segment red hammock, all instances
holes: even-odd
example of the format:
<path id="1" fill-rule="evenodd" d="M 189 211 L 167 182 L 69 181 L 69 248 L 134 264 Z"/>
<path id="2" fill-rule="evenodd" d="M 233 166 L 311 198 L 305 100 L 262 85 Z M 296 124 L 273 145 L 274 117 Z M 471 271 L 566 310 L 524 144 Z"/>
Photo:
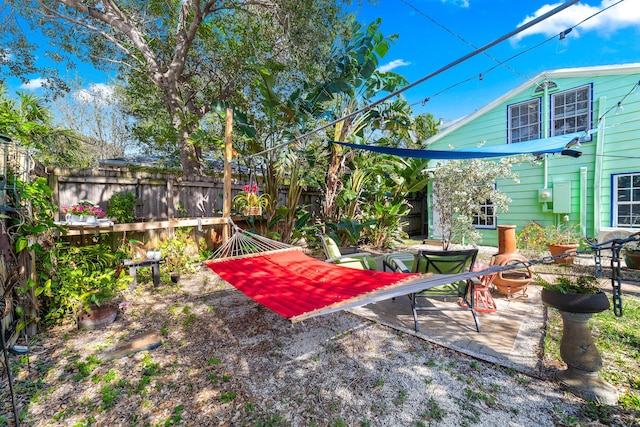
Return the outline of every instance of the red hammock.
<path id="1" fill-rule="evenodd" d="M 226 281 L 258 303 L 295 322 L 311 317 L 360 305 L 391 297 L 384 294 L 394 285 L 412 281 L 421 274 L 411 274 L 362 270 L 335 265 L 308 256 L 297 250 L 285 250 L 240 257 L 205 261 L 205 264 Z"/>

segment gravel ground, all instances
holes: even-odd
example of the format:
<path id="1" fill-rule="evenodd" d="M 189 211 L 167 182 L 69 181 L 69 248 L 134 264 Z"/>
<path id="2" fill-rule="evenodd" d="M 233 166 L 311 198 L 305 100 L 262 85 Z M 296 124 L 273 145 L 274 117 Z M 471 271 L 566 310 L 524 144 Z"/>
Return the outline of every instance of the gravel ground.
<path id="1" fill-rule="evenodd" d="M 126 298 L 130 305 L 113 323 L 101 329 L 78 330 L 71 325 L 54 328 L 38 336 L 27 357 L 12 356 L 18 401 L 22 412 L 21 425 L 30 426 L 362 426 L 516 426 L 603 425 L 584 417 L 585 402 L 560 390 L 559 385 L 548 378 L 535 378 L 469 357 L 346 313 L 337 313 L 295 324 L 261 307 L 204 269 L 182 280 L 177 287 L 163 284 L 157 290 L 145 284 Z M 162 346 L 108 362 L 97 362 L 100 356 L 142 332 L 157 332 L 162 338 Z M 0 387 L 0 419 L 13 426 L 6 376 Z"/>

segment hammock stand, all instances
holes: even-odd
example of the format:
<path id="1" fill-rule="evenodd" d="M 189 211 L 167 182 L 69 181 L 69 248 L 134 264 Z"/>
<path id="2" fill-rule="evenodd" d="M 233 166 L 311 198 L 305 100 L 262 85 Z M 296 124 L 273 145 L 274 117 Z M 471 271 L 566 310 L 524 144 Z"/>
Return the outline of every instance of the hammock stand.
<path id="1" fill-rule="evenodd" d="M 480 271 L 457 274 L 431 274 L 386 272 L 370 270 L 361 270 L 340 266 L 310 257 L 297 248 L 241 229 L 230 220 L 234 234 L 204 264 L 226 281 L 258 303 L 288 319 L 293 323 L 319 316 L 409 294 L 456 281 L 465 280 L 518 267 L 510 266 L 496 266 Z"/>

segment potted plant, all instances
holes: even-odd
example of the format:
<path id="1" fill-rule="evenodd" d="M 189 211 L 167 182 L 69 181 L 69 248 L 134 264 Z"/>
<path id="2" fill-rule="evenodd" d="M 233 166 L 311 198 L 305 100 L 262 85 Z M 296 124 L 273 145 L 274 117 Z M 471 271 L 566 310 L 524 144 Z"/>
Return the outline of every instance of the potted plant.
<path id="1" fill-rule="evenodd" d="M 543 279 L 538 275 L 534 280 L 537 284 L 542 286 L 542 290 L 541 297 L 544 304 L 555 308 L 562 311 L 582 313 L 595 313 L 603 311 L 609 308 L 609 301 L 605 293 L 600 290 L 597 279 L 592 276 L 579 276 L 575 278 L 571 278 L 567 276 L 557 276 L 554 282 L 551 283 Z"/>
<path id="2" fill-rule="evenodd" d="M 583 239 L 577 225 L 565 225 L 559 224 L 556 226 L 549 226 L 544 229 L 544 236 L 546 245 L 554 259 L 554 262 L 558 264 L 573 264 L 575 252 Z"/>
<path id="3" fill-rule="evenodd" d="M 235 206 L 238 210 L 242 211 L 245 216 L 257 216 L 262 214 L 262 209 L 267 207 L 269 203 L 269 198 L 268 194 L 258 195 L 258 189 L 257 185 L 250 186 L 245 184 L 243 192 L 235 196 L 233 200 Z"/>
<path id="4" fill-rule="evenodd" d="M 623 258 L 627 267 L 631 269 L 640 270 L 640 247 L 638 246 L 638 242 L 634 242 L 624 246 L 622 251 L 623 253 Z"/>
<path id="5" fill-rule="evenodd" d="M 119 252 L 114 253 L 109 245 L 99 243 L 94 245 L 82 246 L 73 246 L 66 242 L 57 242 L 55 247 L 51 249 L 52 254 L 49 269 L 49 279 L 36 289 L 36 294 L 42 297 L 45 307 L 45 319 L 52 322 L 63 321 L 69 317 L 75 318 L 79 326 L 92 326 L 114 320 L 120 300 L 121 293 L 129 284 L 131 277 L 120 273 L 124 255 Z"/>
<path id="6" fill-rule="evenodd" d="M 66 222 L 79 222 L 96 223 L 98 218 L 103 218 L 106 214 L 101 207 L 83 199 L 82 201 L 68 207 L 64 205 L 60 210 L 60 212 L 65 215 Z"/>
<path id="7" fill-rule="evenodd" d="M 609 309 L 609 301 L 607 295 L 599 289 L 597 279 L 592 276 L 580 276 L 573 278 L 566 276 L 558 276 L 552 283 L 536 275 L 535 282 L 543 287 L 541 295 L 542 302 L 547 306 L 558 309 L 563 321 L 563 329 L 560 347 L 560 353 L 562 360 L 567 364 L 567 369 L 556 372 L 555 376 L 565 388 L 582 398 L 610 405 L 616 404 L 620 395 L 617 390 L 598 376 L 598 372 L 603 366 L 602 358 L 595 344 L 589 328 L 589 320 L 593 314 Z"/>

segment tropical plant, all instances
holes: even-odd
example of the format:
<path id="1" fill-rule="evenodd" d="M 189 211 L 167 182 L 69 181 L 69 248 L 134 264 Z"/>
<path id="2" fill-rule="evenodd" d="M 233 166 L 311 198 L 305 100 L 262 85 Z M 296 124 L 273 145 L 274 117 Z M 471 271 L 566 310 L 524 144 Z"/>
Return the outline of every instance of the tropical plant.
<path id="1" fill-rule="evenodd" d="M 50 322 L 60 322 L 93 305 L 99 306 L 106 303 L 116 302 L 120 294 L 131 281 L 131 277 L 120 273 L 125 256 L 125 252 L 119 250 L 114 252 L 110 246 L 101 243 L 84 246 L 74 246 L 67 242 L 58 241 L 51 250 L 51 258 L 43 266 L 48 269 L 46 278 L 35 290 L 36 294 L 43 299 L 44 319 Z"/>
<path id="2" fill-rule="evenodd" d="M 36 266 L 35 277 L 28 277 L 25 284 L 16 289 L 18 300 L 16 304 L 16 312 L 19 316 L 17 331 L 21 330 L 26 327 L 32 325 L 34 331 L 37 323 L 41 319 L 38 310 L 39 305 L 35 290 L 48 276 L 42 272 L 42 265 L 47 265 L 51 259 L 51 250 L 54 245 L 54 235 L 63 232 L 62 228 L 54 223 L 54 215 L 58 208 L 51 201 L 52 192 L 45 178 L 42 177 L 30 182 L 16 181 L 19 198 L 10 202 L 18 209 L 9 211 L 9 215 L 4 215 L 9 237 L 14 244 L 14 249 L 18 259 L 28 262 L 33 259 Z"/>
<path id="3" fill-rule="evenodd" d="M 335 73 L 331 80 L 322 87 L 323 90 L 341 88 L 339 93 L 329 91 L 330 110 L 331 118 L 349 117 L 335 125 L 331 131 L 330 139 L 337 141 L 363 142 L 368 133 L 407 133 L 411 124 L 410 109 L 403 100 L 382 103 L 373 108 L 358 114 L 355 113 L 372 99 L 386 92 L 392 92 L 407 83 L 406 79 L 398 74 L 390 72 L 383 73 L 377 70 L 379 62 L 387 53 L 391 44 L 397 39 L 395 35 L 386 37 L 379 31 L 382 22 L 379 18 L 365 28 L 355 21 L 352 25 L 352 37 L 344 41 L 340 54 L 335 56 L 336 60 Z M 356 155 L 354 151 L 332 143 L 325 187 L 324 215 L 328 218 L 339 219 L 339 197 L 344 184 L 343 177 L 350 172 L 349 165 L 357 165 L 359 161 L 353 161 Z"/>
<path id="4" fill-rule="evenodd" d="M 266 208 L 269 204 L 269 194 L 264 194 L 258 195 L 258 185 L 249 186 L 251 185 L 244 185 L 244 191 L 240 193 L 234 197 L 233 202 L 236 208 L 240 210 L 255 208 Z"/>
<path id="5" fill-rule="evenodd" d="M 356 245 L 363 237 L 363 230 L 367 227 L 372 225 L 375 221 L 372 220 L 362 223 L 356 219 L 344 217 L 339 223 L 333 223 L 329 222 L 325 224 L 327 230 L 326 233 L 328 235 L 341 246 Z"/>
<path id="6" fill-rule="evenodd" d="M 73 61 L 80 57 L 91 59 L 98 69 L 115 68 L 127 83 L 125 90 L 129 112 L 141 119 L 139 136 L 161 144 L 151 147 L 168 152 L 177 151 L 184 173 L 191 176 L 204 174 L 203 150 L 211 142 L 203 119 L 210 111 L 213 102 L 233 100 L 249 104 L 243 97 L 252 93 L 247 58 L 256 58 L 291 70 L 291 75 L 316 75 L 345 20 L 341 19 L 341 2 L 296 0 L 288 2 L 222 1 L 143 4 L 117 1 L 89 5 L 79 0 L 57 0 L 47 4 L 31 0 L 17 0 L 11 3 L 21 19 L 5 20 L 3 29 L 12 47 L 21 48 L 15 64 L 7 71 L 34 74 L 33 66 L 36 49 L 29 40 L 22 28 L 26 22 L 49 38 L 52 52 L 44 53 L 60 61 Z"/>

